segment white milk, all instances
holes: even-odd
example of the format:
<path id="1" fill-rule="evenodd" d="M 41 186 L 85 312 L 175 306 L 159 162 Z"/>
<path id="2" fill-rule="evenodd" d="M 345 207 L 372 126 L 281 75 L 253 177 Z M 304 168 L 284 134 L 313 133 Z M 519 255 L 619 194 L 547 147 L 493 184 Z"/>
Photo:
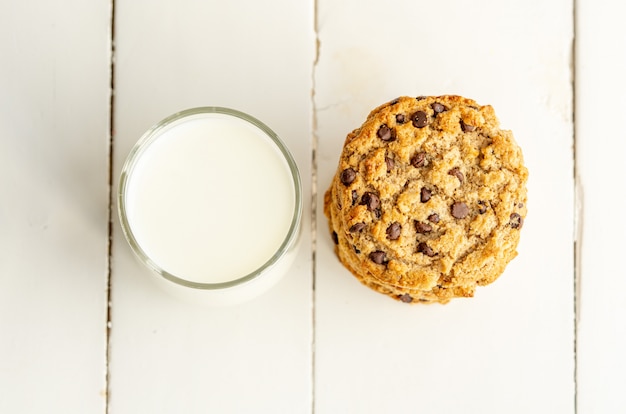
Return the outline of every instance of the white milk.
<path id="1" fill-rule="evenodd" d="M 225 113 L 201 112 L 177 120 L 154 132 L 151 138 L 140 144 L 140 149 L 127 168 L 122 198 L 125 232 L 139 256 L 158 272 L 175 276 L 166 282 L 177 290 L 196 290 L 208 292 L 209 301 L 216 301 L 216 286 L 193 285 L 231 282 L 251 274 L 269 263 L 282 248 L 288 256 L 297 234 L 301 208 L 297 170 L 294 175 L 285 155 L 267 133 L 245 120 Z M 275 281 L 260 281 L 255 279 L 277 279 L 288 269 L 282 269 L 293 257 L 282 257 L 277 264 L 273 264 L 259 276 L 251 277 L 242 285 L 249 285 L 246 293 L 233 293 L 239 285 L 225 287 L 231 297 L 227 302 L 245 300 L 260 293 Z M 192 288 L 171 282 L 177 278 L 191 283 Z"/>

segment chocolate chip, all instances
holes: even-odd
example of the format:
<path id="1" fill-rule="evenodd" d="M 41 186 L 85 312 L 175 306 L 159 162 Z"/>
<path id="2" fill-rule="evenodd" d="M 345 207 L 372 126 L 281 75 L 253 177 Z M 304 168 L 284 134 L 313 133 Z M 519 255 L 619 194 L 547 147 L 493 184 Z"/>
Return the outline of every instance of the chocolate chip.
<path id="1" fill-rule="evenodd" d="M 523 208 L 524 207 L 524 203 L 520 202 L 519 204 L 518 202 L 518 208 Z"/>
<path id="2" fill-rule="evenodd" d="M 357 190 L 352 190 L 352 203 L 353 207 L 355 205 L 357 200 L 358 200 L 358 194 Z"/>
<path id="3" fill-rule="evenodd" d="M 337 245 L 339 244 L 338 237 L 337 233 L 334 230 L 332 233 L 332 238 L 335 244 Z"/>
<path id="4" fill-rule="evenodd" d="M 399 101 L 399 99 L 397 98 L 390 102 L 390 105 L 394 105 L 398 103 Z"/>
<path id="5" fill-rule="evenodd" d="M 382 212 L 380 208 L 376 208 L 378 209 L 374 210 L 375 217 L 378 219 L 380 219 L 382 215 Z"/>
<path id="6" fill-rule="evenodd" d="M 356 254 L 360 254 L 362 252 L 355 246 L 353 246 L 354 250 Z"/>
<path id="7" fill-rule="evenodd" d="M 415 98 L 417 99 L 415 100 L 420 101 L 426 99 L 426 96 L 419 96 Z"/>
<path id="8" fill-rule="evenodd" d="M 366 226 L 367 225 L 363 222 L 358 222 L 360 223 L 356 223 L 349 228 L 349 232 L 354 233 L 362 231 Z"/>
<path id="9" fill-rule="evenodd" d="M 340 177 L 341 182 L 345 185 L 348 186 L 355 180 L 356 176 L 356 172 L 355 170 L 351 168 L 347 168 L 341 172 Z"/>
<path id="10" fill-rule="evenodd" d="M 411 117 L 412 123 L 414 127 L 418 128 L 422 128 L 426 126 L 427 124 L 427 114 L 423 111 L 416 111 Z"/>
<path id="11" fill-rule="evenodd" d="M 421 189 L 420 196 L 420 201 L 423 203 L 429 201 L 432 195 L 432 191 L 424 187 Z"/>
<path id="12" fill-rule="evenodd" d="M 479 200 L 478 203 L 479 206 L 478 209 L 479 214 L 484 214 L 487 210 L 487 206 L 485 201 Z"/>
<path id="13" fill-rule="evenodd" d="M 439 221 L 439 215 L 436 213 L 434 213 L 428 216 L 428 220 L 433 223 L 438 223 Z"/>
<path id="14" fill-rule="evenodd" d="M 471 132 L 475 130 L 476 128 L 475 126 L 467 124 L 462 120 L 460 121 L 461 129 L 465 132 Z"/>
<path id="15" fill-rule="evenodd" d="M 400 237 L 401 231 L 401 226 L 398 222 L 394 222 L 386 229 L 387 238 L 391 240 L 396 240 Z"/>
<path id="16" fill-rule="evenodd" d="M 435 254 L 431 247 L 429 247 L 425 242 L 421 242 L 418 244 L 417 251 L 420 253 L 424 254 L 429 257 L 431 257 L 435 256 Z"/>
<path id="17" fill-rule="evenodd" d="M 513 229 L 521 229 L 523 225 L 523 218 L 517 213 L 512 213 L 510 216 L 510 224 Z"/>
<path id="18" fill-rule="evenodd" d="M 445 111 L 446 110 L 445 106 L 439 103 L 436 102 L 432 104 L 431 103 L 431 107 L 435 113 L 436 114 L 438 114 Z"/>
<path id="19" fill-rule="evenodd" d="M 411 159 L 411 165 L 417 168 L 422 167 L 425 165 L 426 157 L 426 153 L 424 152 L 417 152 Z"/>
<path id="20" fill-rule="evenodd" d="M 379 128 L 377 132 L 377 135 L 381 140 L 386 141 L 391 141 L 395 140 L 395 134 L 393 130 L 389 128 L 386 124 L 382 124 Z"/>
<path id="21" fill-rule="evenodd" d="M 370 192 L 365 192 L 362 197 L 361 200 L 361 205 L 366 205 L 369 211 L 375 211 L 380 205 L 380 201 L 379 197 L 375 194 Z"/>
<path id="22" fill-rule="evenodd" d="M 386 256 L 385 252 L 379 250 L 377 251 L 371 252 L 369 255 L 370 260 L 377 264 L 382 264 L 385 262 Z"/>
<path id="23" fill-rule="evenodd" d="M 451 207 L 451 212 L 452 216 L 458 219 L 462 219 L 466 217 L 469 213 L 469 209 L 467 205 L 465 203 L 461 202 L 455 202 Z"/>
<path id="24" fill-rule="evenodd" d="M 464 176 L 463 174 L 458 167 L 456 167 L 452 169 L 447 173 L 450 175 L 457 177 L 461 184 L 465 183 L 464 182 Z"/>
<path id="25" fill-rule="evenodd" d="M 387 170 L 388 172 L 392 170 L 395 166 L 395 161 L 391 158 L 387 157 L 386 156 L 385 161 L 387 168 Z"/>
<path id="26" fill-rule="evenodd" d="M 405 303 L 410 303 L 414 300 L 413 299 L 409 294 L 404 294 L 400 296 L 399 295 L 399 300 Z"/>
<path id="27" fill-rule="evenodd" d="M 423 234 L 428 233 L 432 231 L 432 227 L 431 225 L 427 223 L 423 223 L 418 221 L 415 221 L 415 228 L 417 233 Z"/>
<path id="28" fill-rule="evenodd" d="M 405 121 L 405 116 L 402 114 L 397 114 L 395 118 L 396 118 L 396 122 L 399 124 L 403 124 Z"/>

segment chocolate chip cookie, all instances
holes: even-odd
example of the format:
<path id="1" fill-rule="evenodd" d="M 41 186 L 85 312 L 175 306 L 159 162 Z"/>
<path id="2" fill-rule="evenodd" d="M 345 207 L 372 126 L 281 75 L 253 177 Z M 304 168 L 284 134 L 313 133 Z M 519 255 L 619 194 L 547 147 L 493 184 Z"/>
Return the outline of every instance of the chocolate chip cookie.
<path id="1" fill-rule="evenodd" d="M 510 131 L 500 129 L 493 108 L 459 96 L 402 97 L 382 105 L 372 111 L 361 127 L 348 134 L 340 157 L 338 169 L 325 196 L 324 207 L 339 259 L 364 285 L 406 303 L 433 302 L 447 303 L 453 297 L 472 297 L 477 286 L 486 285 L 496 280 L 515 256 L 526 213 L 526 184 L 528 172 L 523 163 L 523 156 Z"/>

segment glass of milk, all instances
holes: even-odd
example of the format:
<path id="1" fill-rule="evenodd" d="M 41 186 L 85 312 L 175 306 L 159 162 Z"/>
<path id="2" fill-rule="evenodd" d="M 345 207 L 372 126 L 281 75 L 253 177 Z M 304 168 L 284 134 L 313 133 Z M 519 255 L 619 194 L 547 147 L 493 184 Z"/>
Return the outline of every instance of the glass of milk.
<path id="1" fill-rule="evenodd" d="M 240 304 L 266 291 L 287 272 L 294 259 L 298 245 L 302 212 L 302 193 L 299 173 L 295 161 L 286 146 L 270 128 L 250 115 L 232 109 L 217 107 L 200 107 L 179 112 L 158 123 L 144 134 L 131 151 L 122 169 L 118 195 L 118 211 L 124 235 L 136 255 L 151 271 L 157 282 L 169 292 L 184 299 L 211 305 Z"/>

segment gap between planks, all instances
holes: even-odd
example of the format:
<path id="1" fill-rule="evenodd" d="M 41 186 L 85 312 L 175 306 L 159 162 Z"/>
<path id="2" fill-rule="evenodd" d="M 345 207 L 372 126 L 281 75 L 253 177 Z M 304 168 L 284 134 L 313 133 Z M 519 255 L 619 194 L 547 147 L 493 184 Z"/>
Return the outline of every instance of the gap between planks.
<path id="1" fill-rule="evenodd" d="M 112 290 L 112 255 L 113 233 L 114 196 L 113 192 L 114 186 L 114 120 L 115 113 L 114 111 L 115 99 L 115 0 L 110 0 L 109 18 L 110 20 L 110 35 L 109 40 L 110 44 L 109 53 L 109 75 L 110 79 L 109 92 L 109 115 L 108 148 L 108 233 L 107 256 L 106 297 L 105 296 L 106 314 L 105 357 L 105 402 L 104 413 L 109 414 L 110 390 L 110 362 L 112 319 L 111 292 Z"/>
<path id="2" fill-rule="evenodd" d="M 574 295 L 573 302 L 573 334 L 574 338 L 573 345 L 574 373 L 573 371 L 574 393 L 574 414 L 578 414 L 579 383 L 578 385 L 578 326 L 580 315 L 580 311 L 581 265 L 582 239 L 583 203 L 583 196 L 582 185 L 577 166 L 577 156 L 576 109 L 577 100 L 576 97 L 576 73 L 577 39 L 577 0 L 572 0 L 572 36 L 570 70 L 570 75 L 572 95 L 572 147 L 573 165 L 574 197 L 573 216 L 574 214 L 573 255 L 573 266 L 574 270 L 573 279 L 573 289 Z"/>
<path id="3" fill-rule="evenodd" d="M 311 315 L 311 372 L 310 383 L 311 414 L 315 414 L 316 404 L 316 389 L 315 385 L 316 375 L 315 371 L 316 361 L 316 285 L 317 267 L 316 263 L 317 245 L 317 215 L 318 179 L 318 142 L 319 144 L 316 98 L 316 71 L 319 60 L 320 50 L 320 46 L 318 18 L 318 0 L 313 0 L 313 12 L 314 48 L 314 55 L 311 70 L 311 116 L 312 144 L 311 175 L 312 179 L 311 184 L 311 228 L 312 258 Z"/>

